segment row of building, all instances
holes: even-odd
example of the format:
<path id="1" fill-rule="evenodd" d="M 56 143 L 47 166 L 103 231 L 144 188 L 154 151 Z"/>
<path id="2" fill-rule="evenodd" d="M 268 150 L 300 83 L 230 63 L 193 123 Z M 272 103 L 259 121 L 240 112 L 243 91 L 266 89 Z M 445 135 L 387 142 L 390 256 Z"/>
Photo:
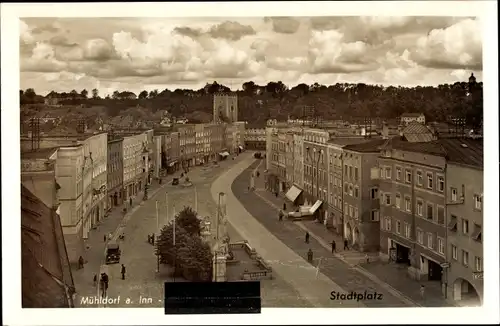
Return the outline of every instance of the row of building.
<path id="1" fill-rule="evenodd" d="M 266 144 L 267 188 L 272 192 L 281 193 L 295 206 L 310 206 L 310 213 L 330 229 L 349 241 L 355 249 L 364 252 L 379 252 L 381 259 L 391 260 L 408 266 L 408 272 L 412 278 L 419 280 L 433 280 L 440 282 L 443 295 L 449 299 L 466 302 L 482 299 L 483 290 L 482 280 L 483 258 L 482 231 L 483 213 L 483 148 L 481 139 L 461 138 L 439 138 L 426 126 L 416 121 L 405 121 L 406 128 L 399 130 L 384 125 L 379 136 L 348 135 L 342 132 L 342 127 L 318 129 L 275 122 L 270 123 L 265 130 Z"/>
<path id="2" fill-rule="evenodd" d="M 47 206 L 56 210 L 60 217 L 70 264 L 76 264 L 80 256 L 84 256 L 84 241 L 93 227 L 106 216 L 110 209 L 136 197 L 149 184 L 163 175 L 163 170 L 167 173 L 224 158 L 232 154 L 241 152 L 244 148 L 244 122 L 233 123 L 183 124 L 167 130 L 115 130 L 111 133 L 102 132 L 93 134 L 85 133 L 70 135 L 42 135 L 36 141 L 33 135 L 21 138 L 21 177 L 22 185 L 36 196 Z"/>

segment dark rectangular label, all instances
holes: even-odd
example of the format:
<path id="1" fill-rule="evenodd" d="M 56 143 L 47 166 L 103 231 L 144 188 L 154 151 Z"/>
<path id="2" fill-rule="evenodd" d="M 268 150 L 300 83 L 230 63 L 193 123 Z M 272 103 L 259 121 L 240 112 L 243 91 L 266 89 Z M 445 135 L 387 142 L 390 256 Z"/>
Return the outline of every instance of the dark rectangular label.
<path id="1" fill-rule="evenodd" d="M 241 282 L 166 282 L 164 287 L 165 291 L 165 314 L 227 314 L 250 313 L 261 313 L 261 305 L 260 282 L 256 281 L 243 281 Z"/>

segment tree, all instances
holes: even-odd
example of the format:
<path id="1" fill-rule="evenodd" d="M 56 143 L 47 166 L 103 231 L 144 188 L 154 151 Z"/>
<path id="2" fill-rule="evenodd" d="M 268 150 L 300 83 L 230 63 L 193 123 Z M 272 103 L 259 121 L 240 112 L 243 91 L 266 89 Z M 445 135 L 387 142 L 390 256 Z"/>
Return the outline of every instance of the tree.
<path id="1" fill-rule="evenodd" d="M 154 98 L 158 96 L 158 90 L 155 89 L 155 90 L 150 91 L 149 94 L 149 98 Z"/>
<path id="2" fill-rule="evenodd" d="M 148 92 L 145 90 L 144 90 L 140 92 L 138 98 L 141 99 L 146 99 L 148 96 Z"/>
<path id="3" fill-rule="evenodd" d="M 197 212 L 192 209 L 191 207 L 187 206 L 177 214 L 176 219 L 177 225 L 181 228 L 185 229 L 190 235 L 195 235 L 199 236 L 201 231 L 200 222 L 197 216 Z"/>
<path id="4" fill-rule="evenodd" d="M 82 97 L 86 99 L 88 95 L 88 91 L 85 89 L 83 89 L 80 94 Z"/>
<path id="5" fill-rule="evenodd" d="M 115 90 L 112 95 L 112 98 L 115 99 L 119 99 L 120 95 L 119 91 Z"/>
<path id="6" fill-rule="evenodd" d="M 35 90 L 33 88 L 29 88 L 25 90 L 24 95 L 29 99 L 34 99 L 36 96 Z"/>
<path id="7" fill-rule="evenodd" d="M 249 81 L 242 84 L 242 86 L 243 92 L 251 96 L 255 95 L 256 91 L 258 86 L 252 81 Z"/>
<path id="8" fill-rule="evenodd" d="M 92 98 L 94 99 L 98 99 L 99 97 L 99 92 L 95 87 L 92 91 Z"/>
<path id="9" fill-rule="evenodd" d="M 78 96 L 78 92 L 76 90 L 72 90 L 70 93 L 71 98 L 73 98 L 73 99 L 77 97 Z"/>

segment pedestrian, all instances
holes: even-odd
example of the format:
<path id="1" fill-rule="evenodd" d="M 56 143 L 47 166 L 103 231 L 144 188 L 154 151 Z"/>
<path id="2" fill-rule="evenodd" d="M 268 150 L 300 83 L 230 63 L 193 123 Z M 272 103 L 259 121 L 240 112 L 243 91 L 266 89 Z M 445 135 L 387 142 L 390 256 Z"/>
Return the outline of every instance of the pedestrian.
<path id="1" fill-rule="evenodd" d="M 314 262 L 313 261 L 313 254 L 312 249 L 309 249 L 307 255 L 309 264 L 310 263 Z"/>
<path id="2" fill-rule="evenodd" d="M 132 197 L 130 197 L 129 200 L 130 207 L 132 207 Z"/>
<path id="3" fill-rule="evenodd" d="M 104 289 L 104 296 L 106 296 L 109 283 L 109 278 L 107 274 L 105 273 L 103 273 L 103 277 Z"/>
<path id="4" fill-rule="evenodd" d="M 97 274 L 94 274 L 93 281 L 93 285 L 96 286 L 97 284 Z"/>
<path id="5" fill-rule="evenodd" d="M 154 245 L 155 237 L 154 232 L 151 236 L 151 244 Z"/>
<path id="6" fill-rule="evenodd" d="M 275 192 L 275 196 L 277 199 L 278 195 L 278 192 Z"/>
<path id="7" fill-rule="evenodd" d="M 78 268 L 81 269 L 84 267 L 84 260 L 82 256 L 80 256 L 78 260 Z"/>
<path id="8" fill-rule="evenodd" d="M 280 210 L 279 215 L 279 221 L 282 221 L 283 219 L 284 214 L 283 211 Z"/>
<path id="9" fill-rule="evenodd" d="M 306 231 L 305 238 L 305 243 L 309 243 L 309 240 L 310 236 L 309 232 Z"/>
<path id="10" fill-rule="evenodd" d="M 106 291 L 104 277 L 104 273 L 101 273 L 101 277 L 99 282 L 100 286 L 101 295 L 103 298 L 106 294 Z"/>
<path id="11" fill-rule="evenodd" d="M 344 241 L 344 250 L 349 250 L 348 244 L 348 240 L 346 238 Z"/>
<path id="12" fill-rule="evenodd" d="M 148 239 L 148 241 L 147 239 L 148 243 L 151 243 L 151 235 L 149 234 L 147 235 Z"/>
<path id="13" fill-rule="evenodd" d="M 286 203 L 283 203 L 283 210 L 286 211 Z"/>
<path id="14" fill-rule="evenodd" d="M 424 299 L 425 290 L 425 286 L 422 284 L 420 287 L 420 294 L 422 299 Z"/>
<path id="15" fill-rule="evenodd" d="M 111 240 L 112 239 L 112 235 L 110 232 L 108 235 L 108 240 Z"/>
<path id="16" fill-rule="evenodd" d="M 107 238 L 106 233 L 104 236 L 104 242 L 106 242 Z"/>
<path id="17" fill-rule="evenodd" d="M 335 240 L 332 240 L 331 247 L 332 253 L 335 253 L 336 251 L 336 244 Z"/>
<path id="18" fill-rule="evenodd" d="M 121 270 L 122 280 L 125 280 L 125 276 L 126 270 L 124 264 L 121 265 Z"/>

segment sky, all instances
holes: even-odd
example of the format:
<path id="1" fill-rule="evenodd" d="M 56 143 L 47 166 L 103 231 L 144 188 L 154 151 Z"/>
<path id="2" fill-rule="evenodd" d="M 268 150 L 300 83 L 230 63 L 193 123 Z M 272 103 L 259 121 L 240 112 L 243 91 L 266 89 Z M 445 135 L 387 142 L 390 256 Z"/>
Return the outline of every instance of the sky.
<path id="1" fill-rule="evenodd" d="M 20 51 L 20 89 L 34 88 L 37 93 L 44 95 L 53 90 L 57 92 L 97 88 L 101 95 L 127 90 L 138 93 L 142 90 L 187 88 L 198 89 L 215 80 L 235 90 L 248 80 L 263 85 L 271 81 L 281 81 L 289 87 L 302 83 L 311 84 L 359 83 L 408 86 L 441 84 L 467 80 L 472 71 L 478 80 L 482 80 L 482 37 L 480 20 L 474 17 L 404 16 L 332 16 L 318 17 L 159 18 L 21 18 L 19 39 Z"/>

